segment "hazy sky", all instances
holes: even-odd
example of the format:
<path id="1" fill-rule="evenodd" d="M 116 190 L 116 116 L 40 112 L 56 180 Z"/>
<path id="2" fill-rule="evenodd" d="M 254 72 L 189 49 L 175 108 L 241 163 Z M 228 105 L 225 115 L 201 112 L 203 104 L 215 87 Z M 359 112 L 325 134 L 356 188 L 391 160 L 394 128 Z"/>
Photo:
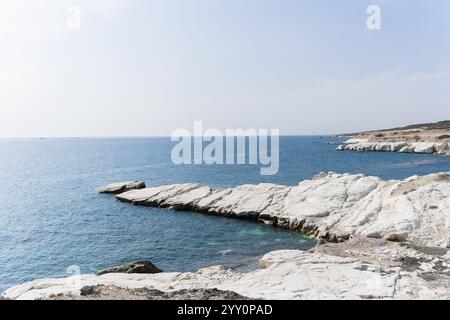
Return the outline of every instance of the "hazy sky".
<path id="1" fill-rule="evenodd" d="M 170 135 L 173 130 L 181 127 L 192 128 L 194 120 L 202 120 L 207 128 L 279 128 L 282 134 L 321 134 L 389 127 L 412 123 L 450 119 L 450 1 L 317 0 L 77 0 L 5 0 L 0 2 L 0 137 L 60 136 L 127 136 Z M 367 8 L 371 3 L 381 7 L 381 30 L 371 31 L 366 28 Z M 74 5 L 81 9 L 81 27 L 78 31 L 67 28 L 68 8 Z"/>

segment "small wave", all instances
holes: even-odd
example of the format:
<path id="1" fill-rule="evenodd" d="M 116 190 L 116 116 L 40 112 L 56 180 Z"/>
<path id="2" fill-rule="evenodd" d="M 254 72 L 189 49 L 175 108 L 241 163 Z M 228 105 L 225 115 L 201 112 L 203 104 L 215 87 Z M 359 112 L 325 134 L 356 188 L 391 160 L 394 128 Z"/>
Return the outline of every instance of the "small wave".
<path id="1" fill-rule="evenodd" d="M 29 236 L 25 236 L 19 240 L 19 242 L 24 243 L 29 242 L 31 239 L 32 241 L 32 237 Z"/>
<path id="2" fill-rule="evenodd" d="M 223 256 L 227 255 L 232 252 L 234 251 L 231 249 L 227 249 L 223 250 L 217 252 Z"/>

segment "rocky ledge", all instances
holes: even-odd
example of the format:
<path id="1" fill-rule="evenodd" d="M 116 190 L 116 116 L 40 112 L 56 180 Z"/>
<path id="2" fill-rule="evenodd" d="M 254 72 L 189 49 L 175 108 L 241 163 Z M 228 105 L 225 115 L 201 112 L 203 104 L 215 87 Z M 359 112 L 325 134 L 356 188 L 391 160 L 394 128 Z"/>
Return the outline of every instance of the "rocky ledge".
<path id="1" fill-rule="evenodd" d="M 145 182 L 141 181 L 126 181 L 128 182 L 114 183 L 113 183 L 103 187 L 97 188 L 97 192 L 101 193 L 114 194 L 119 194 L 130 190 L 141 189 L 145 188 L 146 187 Z"/>
<path id="2" fill-rule="evenodd" d="M 179 299 L 243 299 L 244 297 L 253 299 L 450 299 L 449 255 L 423 253 L 414 248 L 393 243 L 389 244 L 379 240 L 360 240 L 350 239 L 350 245 L 338 244 L 320 245 L 311 252 L 292 250 L 275 251 L 265 255 L 260 261 L 261 268 L 250 272 L 243 273 L 225 269 L 219 266 L 205 268 L 192 273 L 167 272 L 152 274 L 136 274 L 110 273 L 99 276 L 93 275 L 84 275 L 58 279 L 41 279 L 11 288 L 4 293 L 3 297 L 9 299 L 156 299 L 160 298 Z M 374 244 L 370 241 L 381 241 Z"/>
<path id="3" fill-rule="evenodd" d="M 352 138 L 339 145 L 336 150 L 341 151 L 345 150 L 362 152 L 365 151 L 380 151 L 391 152 L 414 153 L 420 153 L 446 155 L 450 155 L 450 121 L 442 121 L 437 123 L 413 125 L 407 127 L 384 130 L 363 132 L 359 133 L 344 135 Z"/>
<path id="4" fill-rule="evenodd" d="M 338 151 L 355 151 L 359 152 L 370 151 L 396 152 L 405 153 L 418 153 L 427 154 L 450 155 L 450 146 L 448 142 L 432 142 L 428 141 L 420 142 L 416 142 L 406 141 L 401 139 L 377 140 L 361 139 L 353 138 L 343 142 L 344 144 L 340 145 L 335 149 Z"/>
<path id="5" fill-rule="evenodd" d="M 108 293 L 116 287 L 129 291 L 129 297 L 136 297 L 135 290 L 144 288 L 169 293 L 189 292 L 193 290 L 217 290 L 255 299 L 450 299 L 450 239 L 450 173 L 440 173 L 423 176 L 415 176 L 402 180 L 383 180 L 358 174 L 339 174 L 330 172 L 320 174 L 313 179 L 300 182 L 297 186 L 286 186 L 270 184 L 248 185 L 224 189 L 216 189 L 196 184 L 179 184 L 128 191 L 116 196 L 119 200 L 141 205 L 193 211 L 209 214 L 249 219 L 299 231 L 321 239 L 315 249 L 308 252 L 293 250 L 284 250 L 268 253 L 260 261 L 261 268 L 253 271 L 244 273 L 225 269 L 219 266 L 205 268 L 191 273 L 172 273 L 140 274 L 110 273 L 99 275 L 84 275 L 60 279 L 42 279 L 14 287 L 6 291 L 2 297 L 10 299 L 48 299 L 58 297 L 81 298 L 82 288 L 94 286 L 105 286 Z"/>
<path id="6" fill-rule="evenodd" d="M 402 180 L 394 180 L 384 181 L 378 178 L 359 174 L 339 174 L 330 172 L 321 173 L 311 180 L 304 180 L 296 186 L 287 186 L 272 184 L 244 185 L 225 189 L 215 189 L 197 184 L 182 184 L 162 186 L 129 191 L 116 196 L 119 200 L 139 205 L 191 211 L 215 215 L 249 219 L 293 230 L 329 241 L 336 242 L 347 240 L 352 234 L 373 238 L 383 238 L 394 241 L 411 241 L 419 245 L 449 247 L 450 243 L 450 173 L 440 173 L 423 176 L 415 176 Z"/>

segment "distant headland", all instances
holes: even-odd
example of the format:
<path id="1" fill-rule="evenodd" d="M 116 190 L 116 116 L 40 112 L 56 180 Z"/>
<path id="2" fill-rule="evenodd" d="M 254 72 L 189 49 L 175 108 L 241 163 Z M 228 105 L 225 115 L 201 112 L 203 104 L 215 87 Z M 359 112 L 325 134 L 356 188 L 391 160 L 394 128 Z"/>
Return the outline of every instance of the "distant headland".
<path id="1" fill-rule="evenodd" d="M 395 128 L 345 134 L 339 135 L 342 137 L 350 137 L 351 139 L 345 141 L 343 145 L 339 145 L 336 150 L 341 151 L 347 150 L 360 152 L 367 151 L 380 151 L 391 152 L 414 153 L 436 154 L 443 155 L 450 155 L 450 120 L 440 121 L 441 122 L 409 125 L 408 126 Z"/>

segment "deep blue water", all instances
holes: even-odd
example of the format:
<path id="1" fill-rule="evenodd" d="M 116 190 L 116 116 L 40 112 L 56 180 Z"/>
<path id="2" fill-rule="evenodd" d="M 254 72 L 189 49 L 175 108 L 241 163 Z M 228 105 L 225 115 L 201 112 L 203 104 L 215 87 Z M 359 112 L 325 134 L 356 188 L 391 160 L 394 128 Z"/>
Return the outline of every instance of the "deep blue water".
<path id="1" fill-rule="evenodd" d="M 0 140 L 0 291 L 22 282 L 44 277 L 65 276 L 69 265 L 79 265 L 82 273 L 91 273 L 103 268 L 139 259 L 149 259 L 165 271 L 192 271 L 205 266 L 223 264 L 231 267 L 277 249 L 308 249 L 314 242 L 298 234 L 250 222 L 201 215 L 193 213 L 138 207 L 118 202 L 112 196 L 96 194 L 95 188 L 108 183 L 127 180 L 145 180 L 149 186 L 173 183 L 196 182 L 217 187 L 225 187 L 248 183 L 268 182 L 293 185 L 322 171 L 361 173 L 379 176 L 385 179 L 398 178 L 441 171 L 450 171 L 450 157 L 392 153 L 359 153 L 334 151 L 336 146 L 327 144 L 338 139 L 329 137 L 282 137 L 280 144 L 280 172 L 274 176 L 260 176 L 258 166 L 242 165 L 216 165 L 176 166 L 171 163 L 170 154 L 173 143 L 166 138 L 130 139 L 82 139 Z"/>

